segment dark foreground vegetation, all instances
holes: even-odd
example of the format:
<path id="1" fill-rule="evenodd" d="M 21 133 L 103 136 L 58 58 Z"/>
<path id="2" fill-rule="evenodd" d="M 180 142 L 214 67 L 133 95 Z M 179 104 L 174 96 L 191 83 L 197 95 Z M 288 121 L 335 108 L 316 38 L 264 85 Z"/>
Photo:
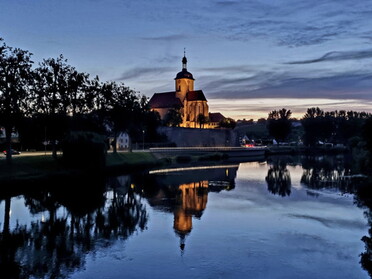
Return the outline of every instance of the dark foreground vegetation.
<path id="1" fill-rule="evenodd" d="M 72 134 L 78 132 L 81 138 L 91 137 L 91 133 L 96 133 L 104 136 L 106 147 L 112 144 L 112 148 L 116 151 L 116 140 L 120 133 L 127 133 L 130 139 L 139 142 L 160 140 L 161 136 L 157 134 L 156 129 L 160 122 L 158 114 L 149 109 L 147 98 L 139 94 L 123 84 L 111 81 L 101 82 L 97 76 L 92 79 L 87 73 L 80 72 L 68 63 L 62 55 L 56 58 L 43 59 L 36 67 L 31 59 L 32 54 L 25 50 L 11 47 L 3 43 L 0 47 L 0 124 L 2 136 L 6 139 L 0 144 L 1 150 L 7 150 L 7 162 L 11 164 L 11 148 L 12 140 L 17 132 L 19 141 L 16 146 L 23 150 L 52 150 L 53 157 L 57 158 L 57 150 L 61 148 L 65 140 L 70 144 L 72 139 L 79 139 Z M 68 155 L 68 157 L 80 151 L 76 150 Z M 81 134 L 88 131 L 87 135 Z"/>

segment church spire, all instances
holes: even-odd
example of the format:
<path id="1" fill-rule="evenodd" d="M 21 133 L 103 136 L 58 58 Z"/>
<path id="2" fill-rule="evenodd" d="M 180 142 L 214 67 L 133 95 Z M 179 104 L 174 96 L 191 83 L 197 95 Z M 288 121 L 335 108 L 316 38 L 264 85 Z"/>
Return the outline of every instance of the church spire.
<path id="1" fill-rule="evenodd" d="M 184 50 L 184 56 L 182 60 L 182 69 L 187 70 L 187 59 L 185 54 L 186 52 L 185 47 Z"/>

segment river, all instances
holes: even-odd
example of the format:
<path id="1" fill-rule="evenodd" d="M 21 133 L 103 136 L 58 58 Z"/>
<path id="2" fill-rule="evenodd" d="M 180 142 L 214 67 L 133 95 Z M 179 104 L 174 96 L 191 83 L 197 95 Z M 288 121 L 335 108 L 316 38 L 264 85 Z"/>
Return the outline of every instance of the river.
<path id="1" fill-rule="evenodd" d="M 160 170 L 100 179 L 85 178 L 78 181 L 68 182 L 64 181 L 54 182 L 37 192 L 29 191 L 14 197 L 4 197 L 0 204 L 1 227 L 0 250 L 0 269 L 3 274 L 8 273 L 11 278 L 254 278 L 370 278 L 361 261 L 361 253 L 367 253 L 362 237 L 368 235 L 368 208 L 358 207 L 355 202 L 354 192 L 360 179 L 354 177 L 349 161 L 342 157 L 316 157 L 310 158 L 274 157 L 266 161 L 218 164 L 211 166 L 189 166 L 184 168 Z"/>

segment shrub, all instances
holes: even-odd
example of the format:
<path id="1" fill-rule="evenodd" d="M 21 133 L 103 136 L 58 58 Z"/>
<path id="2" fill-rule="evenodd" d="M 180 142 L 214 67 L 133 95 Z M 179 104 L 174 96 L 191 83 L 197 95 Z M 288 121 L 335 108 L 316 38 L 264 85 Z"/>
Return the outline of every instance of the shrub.
<path id="1" fill-rule="evenodd" d="M 78 131 L 76 132 L 71 132 L 64 140 L 62 144 L 64 162 L 69 166 L 83 169 L 92 168 L 96 168 L 101 169 L 105 166 L 106 158 L 106 153 L 107 147 L 104 140 L 104 137 L 96 133 L 90 132 L 86 132 Z"/>
<path id="2" fill-rule="evenodd" d="M 177 162 L 180 163 L 187 163 L 191 161 L 192 160 L 191 156 L 177 156 L 176 159 Z"/>

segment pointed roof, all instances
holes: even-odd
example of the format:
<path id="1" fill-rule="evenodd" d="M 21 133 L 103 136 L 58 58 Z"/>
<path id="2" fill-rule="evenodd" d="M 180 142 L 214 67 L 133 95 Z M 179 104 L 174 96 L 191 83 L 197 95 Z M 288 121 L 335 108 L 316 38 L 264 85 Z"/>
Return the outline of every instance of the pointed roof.
<path id="1" fill-rule="evenodd" d="M 194 91 L 191 91 L 187 92 L 186 97 L 187 101 L 207 101 L 205 96 L 202 90 L 198 90 Z"/>
<path id="2" fill-rule="evenodd" d="M 175 107 L 182 106 L 182 103 L 179 98 L 176 97 L 176 91 L 171 91 L 173 92 L 156 93 L 153 95 L 149 102 L 149 106 L 152 108 L 170 108 Z"/>
<path id="3" fill-rule="evenodd" d="M 219 113 L 209 113 L 209 121 L 212 122 L 219 122 L 225 119 L 225 118 L 222 114 L 218 112 Z"/>

